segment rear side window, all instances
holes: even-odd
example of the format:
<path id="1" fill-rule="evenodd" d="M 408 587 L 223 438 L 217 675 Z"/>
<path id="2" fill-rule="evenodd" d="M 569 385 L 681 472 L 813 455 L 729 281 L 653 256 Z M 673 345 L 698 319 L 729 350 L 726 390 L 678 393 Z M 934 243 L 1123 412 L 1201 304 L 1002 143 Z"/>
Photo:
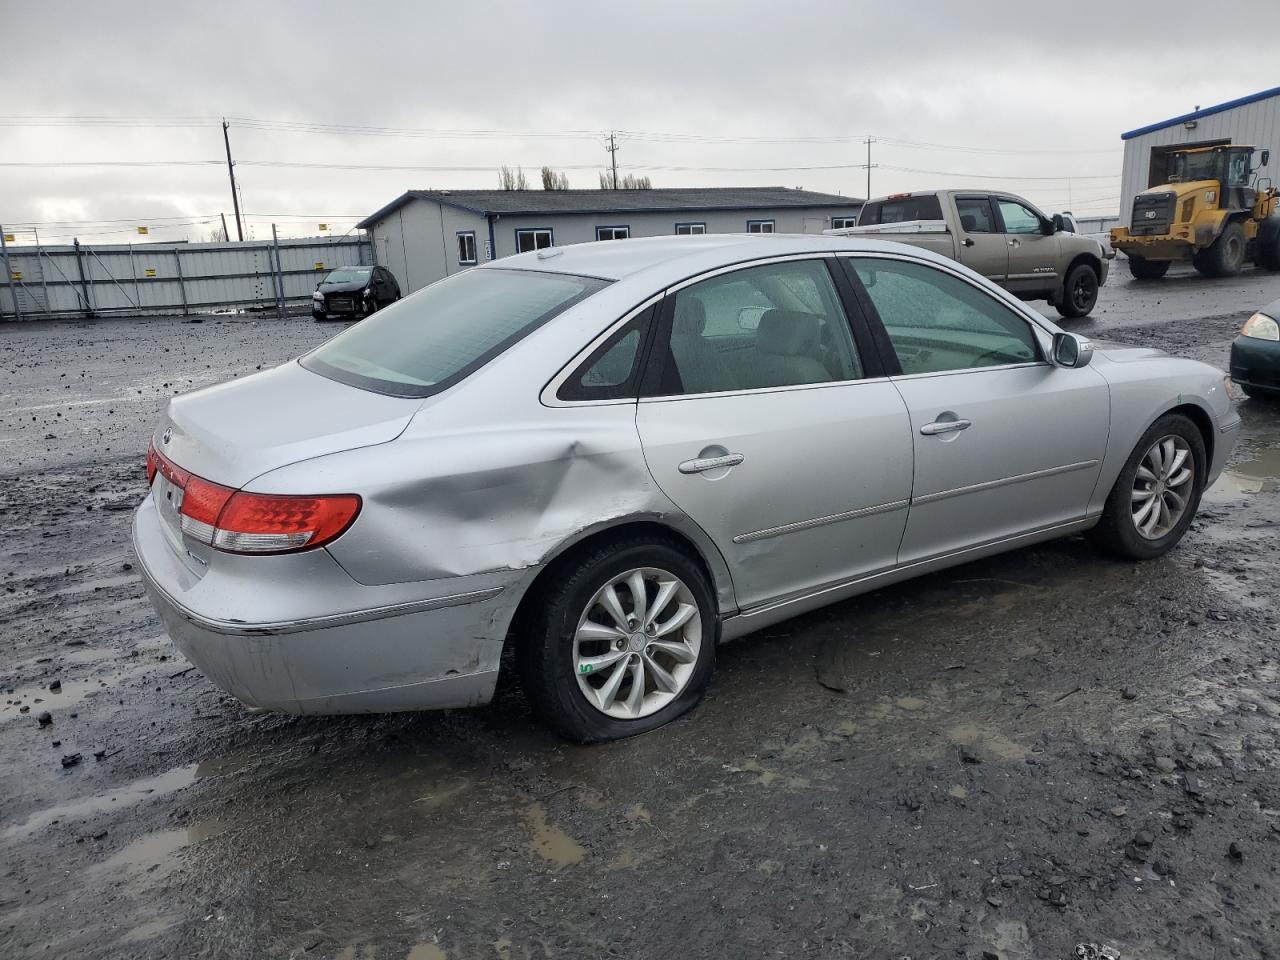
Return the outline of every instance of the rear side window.
<path id="1" fill-rule="evenodd" d="M 303 367 L 348 385 L 396 396 L 425 397 L 450 387 L 560 312 L 605 287 L 608 282 L 594 278 L 530 271 L 483 268 L 453 275 L 387 307 L 335 337 L 301 359 Z"/>
<path id="2" fill-rule="evenodd" d="M 862 208 L 858 221 L 860 226 L 898 223 L 917 220 L 943 220 L 940 203 L 936 194 L 890 198 L 869 202 Z"/>
<path id="3" fill-rule="evenodd" d="M 994 234 L 1000 232 L 996 225 L 989 198 L 985 197 L 957 197 L 955 201 L 961 229 L 968 233 Z"/>
<path id="4" fill-rule="evenodd" d="M 644 346 L 656 307 L 650 307 L 631 320 L 591 354 L 559 388 L 556 398 L 566 401 L 583 401 L 631 398 L 636 397 Z"/>
<path id="5" fill-rule="evenodd" d="M 904 374 L 930 373 L 1032 362 L 1041 359 L 1031 324 L 992 297 L 955 276 L 930 266 L 905 261 L 855 258 L 850 261 L 873 304 L 897 356 Z"/>

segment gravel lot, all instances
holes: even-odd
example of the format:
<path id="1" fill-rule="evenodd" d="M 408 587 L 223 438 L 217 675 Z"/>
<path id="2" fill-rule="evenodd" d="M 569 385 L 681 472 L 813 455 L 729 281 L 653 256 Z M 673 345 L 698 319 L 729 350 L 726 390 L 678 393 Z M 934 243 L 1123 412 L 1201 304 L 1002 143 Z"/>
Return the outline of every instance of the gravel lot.
<path id="1" fill-rule="evenodd" d="M 310 322 L 207 317 L 203 323 L 156 318 L 0 326 L 4 395 L 0 418 L 0 957 L 446 958 L 871 957 L 1068 958 L 1082 942 L 1110 946 L 1123 958 L 1280 957 L 1280 649 L 1275 586 L 1280 567 L 1280 406 L 1243 401 L 1244 431 L 1233 462 L 1179 550 L 1145 566 L 1112 562 L 1077 537 L 954 569 L 793 620 L 723 648 L 712 692 L 698 711 L 650 736 L 586 749 L 560 742 L 531 722 L 517 687 L 505 684 L 493 706 L 471 712 L 309 719 L 250 713 L 214 689 L 172 649 L 144 598 L 127 542 L 131 512 L 144 494 L 143 446 L 166 396 L 286 360 L 336 331 Z M 1251 310 L 1280 295 L 1280 277 L 1256 273 L 1214 282 L 1183 272 L 1148 287 L 1131 284 L 1121 262 L 1094 318 L 1070 326 L 1089 335 L 1154 345 L 1225 367 L 1230 340 Z"/>

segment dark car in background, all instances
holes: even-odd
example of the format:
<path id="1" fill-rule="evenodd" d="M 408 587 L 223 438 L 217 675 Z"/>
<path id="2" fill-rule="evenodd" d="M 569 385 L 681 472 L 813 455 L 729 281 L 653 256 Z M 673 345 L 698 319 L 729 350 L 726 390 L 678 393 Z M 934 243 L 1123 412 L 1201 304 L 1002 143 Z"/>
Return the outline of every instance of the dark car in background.
<path id="1" fill-rule="evenodd" d="M 1232 345 L 1229 368 L 1231 377 L 1249 397 L 1280 399 L 1280 298 L 1261 308 L 1248 319 Z"/>
<path id="2" fill-rule="evenodd" d="M 314 319 L 323 320 L 333 317 L 363 317 L 401 298 L 401 291 L 393 274 L 383 266 L 358 265 L 334 268 L 324 277 L 312 296 L 312 310 Z"/>

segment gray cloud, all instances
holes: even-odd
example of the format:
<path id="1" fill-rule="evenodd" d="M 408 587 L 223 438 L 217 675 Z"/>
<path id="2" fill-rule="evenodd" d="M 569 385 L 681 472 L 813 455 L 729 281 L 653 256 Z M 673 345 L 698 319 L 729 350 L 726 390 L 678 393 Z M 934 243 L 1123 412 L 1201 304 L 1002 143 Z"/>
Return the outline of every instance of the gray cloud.
<path id="1" fill-rule="evenodd" d="M 1200 31 L 1180 26 L 1203 18 L 1204 3 L 1128 4 L 1111 9 L 1027 3 L 580 2 L 540 4 L 179 4 L 143 3 L 10 5 L 6 12 L 6 113 L 60 116 L 241 116 L 316 123 L 440 129 L 650 131 L 707 136 L 862 136 L 977 148 L 967 151 L 876 142 L 872 192 L 995 182 L 953 178 L 952 173 L 1072 180 L 1007 180 L 1007 185 L 1049 208 L 1106 213 L 1117 206 L 1120 131 L 1274 84 L 1257 70 L 1193 70 L 1194 64 L 1239 63 L 1240 41 L 1230 30 Z M 161 228 L 150 217 L 207 218 L 232 208 L 224 168 L 212 167 L 0 168 L 0 222 L 136 219 L 153 224 L 154 237 L 203 236 L 202 223 Z M 572 185 L 590 187 L 608 158 L 599 139 L 518 138 L 462 139 L 320 135 L 232 126 L 238 160 L 490 167 L 501 163 L 593 167 L 569 172 Z M 408 187 L 493 187 L 492 173 L 293 169 L 239 165 L 245 207 L 259 236 L 277 216 L 287 235 L 311 233 L 321 218 L 342 229 Z M 0 127 L 0 155 L 11 161 L 219 159 L 221 132 L 213 118 L 201 128 Z M 862 163 L 866 149 L 858 143 L 763 144 L 648 141 L 624 136 L 619 161 L 636 168 L 813 166 Z M 866 189 L 862 170 L 725 171 L 651 169 L 657 185 L 782 184 L 859 195 Z M 1237 23 L 1266 23 L 1273 4 L 1247 1 L 1231 7 Z M 48 236 L 95 232 L 104 241 L 113 225 L 46 226 Z"/>

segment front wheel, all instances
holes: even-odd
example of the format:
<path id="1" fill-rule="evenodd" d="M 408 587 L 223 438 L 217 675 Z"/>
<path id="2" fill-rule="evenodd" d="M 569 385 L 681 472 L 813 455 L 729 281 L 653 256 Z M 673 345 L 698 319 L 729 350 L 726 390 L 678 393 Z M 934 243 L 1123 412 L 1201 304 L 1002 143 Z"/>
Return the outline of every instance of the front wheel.
<path id="1" fill-rule="evenodd" d="M 523 686 L 535 712 L 562 735 L 580 742 L 615 740 L 652 730 L 682 715 L 698 703 L 713 673 L 718 627 L 714 597 L 702 567 L 674 542 L 646 538 L 604 544 L 571 560 L 560 570 L 530 624 L 529 635 L 517 638 L 517 664 Z"/>
<path id="2" fill-rule="evenodd" d="M 1163 278 L 1168 271 L 1171 261 L 1155 261 L 1131 254 L 1128 257 L 1128 264 L 1130 272 L 1133 278 L 1139 280 L 1154 280 Z"/>
<path id="3" fill-rule="evenodd" d="M 1090 265 L 1082 263 L 1072 268 L 1066 278 L 1061 297 L 1056 305 L 1057 312 L 1065 318 L 1080 318 L 1088 315 L 1096 304 L 1099 290 L 1099 276 Z"/>
<path id="4" fill-rule="evenodd" d="M 1183 537 L 1199 506 L 1207 465 L 1204 441 L 1196 425 L 1181 414 L 1168 414 L 1157 420 L 1142 436 L 1118 477 L 1107 499 L 1100 522 L 1090 533 L 1094 541 L 1105 550 L 1125 559 L 1143 560 L 1156 558 L 1171 550 Z"/>
<path id="5" fill-rule="evenodd" d="M 1232 276 L 1240 273 L 1244 265 L 1247 243 L 1243 227 L 1239 222 L 1232 222 L 1227 224 L 1213 244 L 1201 253 L 1200 261 L 1195 264 L 1198 269 L 1207 276 L 1218 277 Z"/>

